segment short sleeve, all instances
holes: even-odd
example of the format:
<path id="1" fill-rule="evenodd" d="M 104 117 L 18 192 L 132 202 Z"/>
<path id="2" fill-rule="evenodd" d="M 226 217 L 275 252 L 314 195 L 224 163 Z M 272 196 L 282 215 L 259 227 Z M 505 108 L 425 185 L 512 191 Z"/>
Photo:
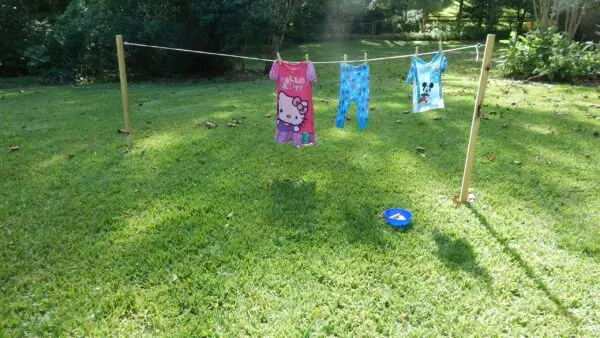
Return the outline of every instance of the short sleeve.
<path id="1" fill-rule="evenodd" d="M 317 79 L 315 70 L 314 66 L 312 62 L 308 62 L 307 65 L 307 78 L 309 82 L 315 82 Z"/>
<path id="2" fill-rule="evenodd" d="M 272 80 L 278 80 L 279 67 L 279 63 L 281 63 L 277 60 L 273 62 L 269 75 L 269 78 Z"/>
<path id="3" fill-rule="evenodd" d="M 442 59 L 440 69 L 441 72 L 445 72 L 447 69 L 447 60 L 445 56 L 442 56 Z"/>
<path id="4" fill-rule="evenodd" d="M 407 84 L 410 84 L 414 80 L 416 69 L 414 60 L 415 59 L 411 60 L 411 65 L 406 81 Z"/>

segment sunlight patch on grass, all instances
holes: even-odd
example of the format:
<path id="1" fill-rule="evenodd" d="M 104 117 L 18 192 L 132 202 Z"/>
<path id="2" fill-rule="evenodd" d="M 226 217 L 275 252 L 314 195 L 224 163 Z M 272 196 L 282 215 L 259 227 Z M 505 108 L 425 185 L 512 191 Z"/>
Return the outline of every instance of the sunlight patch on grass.
<path id="1" fill-rule="evenodd" d="M 304 49 L 311 48 L 321 48 L 322 46 L 322 44 L 301 44 L 303 45 L 298 45 L 298 48 Z"/>
<path id="2" fill-rule="evenodd" d="M 527 130 L 543 135 L 549 135 L 554 134 L 555 127 L 554 127 L 550 125 L 543 125 L 537 124 L 535 125 L 531 124 L 527 124 L 526 126 Z"/>
<path id="3" fill-rule="evenodd" d="M 153 135 L 136 141 L 136 147 L 139 151 L 148 150 L 160 150 L 174 145 L 174 143 L 179 143 L 181 140 L 181 136 L 177 135 L 173 132 L 161 132 L 163 133 Z"/>
<path id="4" fill-rule="evenodd" d="M 382 43 L 376 42 L 372 40 L 361 40 L 361 42 L 363 45 L 372 46 L 382 46 Z"/>
<path id="5" fill-rule="evenodd" d="M 36 164 L 36 167 L 40 169 L 44 169 L 53 166 L 57 165 L 57 164 L 65 159 L 65 156 L 61 154 L 56 154 L 51 156 L 51 157 Z"/>

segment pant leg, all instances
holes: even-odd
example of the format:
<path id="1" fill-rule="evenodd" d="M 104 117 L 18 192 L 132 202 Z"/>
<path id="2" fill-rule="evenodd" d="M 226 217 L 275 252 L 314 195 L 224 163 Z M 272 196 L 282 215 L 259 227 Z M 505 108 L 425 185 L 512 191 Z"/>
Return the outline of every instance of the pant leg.
<path id="1" fill-rule="evenodd" d="M 352 95 L 350 83 L 350 80 L 342 71 L 340 79 L 340 96 L 337 114 L 336 119 L 336 125 L 339 129 L 344 127 L 345 119 L 348 113 L 349 106 L 352 99 Z"/>
<path id="2" fill-rule="evenodd" d="M 369 70 L 368 65 L 361 73 L 359 76 L 359 80 L 360 85 L 359 90 L 356 101 L 358 108 L 358 112 L 357 110 L 359 129 L 365 129 L 367 125 L 369 112 L 369 105 L 368 107 L 370 93 L 369 86 Z"/>

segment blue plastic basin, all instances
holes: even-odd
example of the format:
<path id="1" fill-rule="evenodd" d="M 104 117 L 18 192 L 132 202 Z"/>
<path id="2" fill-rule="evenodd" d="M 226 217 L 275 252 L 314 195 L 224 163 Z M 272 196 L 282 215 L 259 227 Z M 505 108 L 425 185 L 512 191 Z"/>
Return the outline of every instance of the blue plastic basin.
<path id="1" fill-rule="evenodd" d="M 408 226 L 410 224 L 412 217 L 412 213 L 408 210 L 396 208 L 392 208 L 384 211 L 384 216 L 388 224 L 390 224 L 392 227 L 401 228 Z"/>

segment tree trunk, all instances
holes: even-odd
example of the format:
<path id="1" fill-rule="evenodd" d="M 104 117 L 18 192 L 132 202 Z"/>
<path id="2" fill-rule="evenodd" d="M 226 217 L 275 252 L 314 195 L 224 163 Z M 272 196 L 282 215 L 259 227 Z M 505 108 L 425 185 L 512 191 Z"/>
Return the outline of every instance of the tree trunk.
<path id="1" fill-rule="evenodd" d="M 533 2 L 534 12 L 539 29 L 543 31 L 548 29 L 557 15 L 557 9 L 554 5 L 554 0 L 532 0 Z"/>
<path id="2" fill-rule="evenodd" d="M 423 11 L 421 23 L 420 32 L 423 33 L 426 31 L 426 24 L 428 20 L 429 16 L 429 12 L 426 11 L 428 10 L 423 9 Z"/>
<path id="3" fill-rule="evenodd" d="M 463 12 L 464 0 L 460 0 L 459 5 L 459 9 L 457 15 L 456 31 L 460 31 L 462 27 L 462 22 Z"/>
<path id="4" fill-rule="evenodd" d="M 585 14 L 585 9 L 584 5 L 580 4 L 581 5 L 572 5 L 568 7 L 566 11 L 565 30 L 566 35 L 570 39 L 574 39 L 582 19 Z"/>
<path id="5" fill-rule="evenodd" d="M 525 4 L 525 0 L 521 0 L 519 4 L 519 7 L 517 13 L 517 17 L 516 30 L 519 35 L 523 33 L 523 29 L 524 19 L 526 15 Z"/>

